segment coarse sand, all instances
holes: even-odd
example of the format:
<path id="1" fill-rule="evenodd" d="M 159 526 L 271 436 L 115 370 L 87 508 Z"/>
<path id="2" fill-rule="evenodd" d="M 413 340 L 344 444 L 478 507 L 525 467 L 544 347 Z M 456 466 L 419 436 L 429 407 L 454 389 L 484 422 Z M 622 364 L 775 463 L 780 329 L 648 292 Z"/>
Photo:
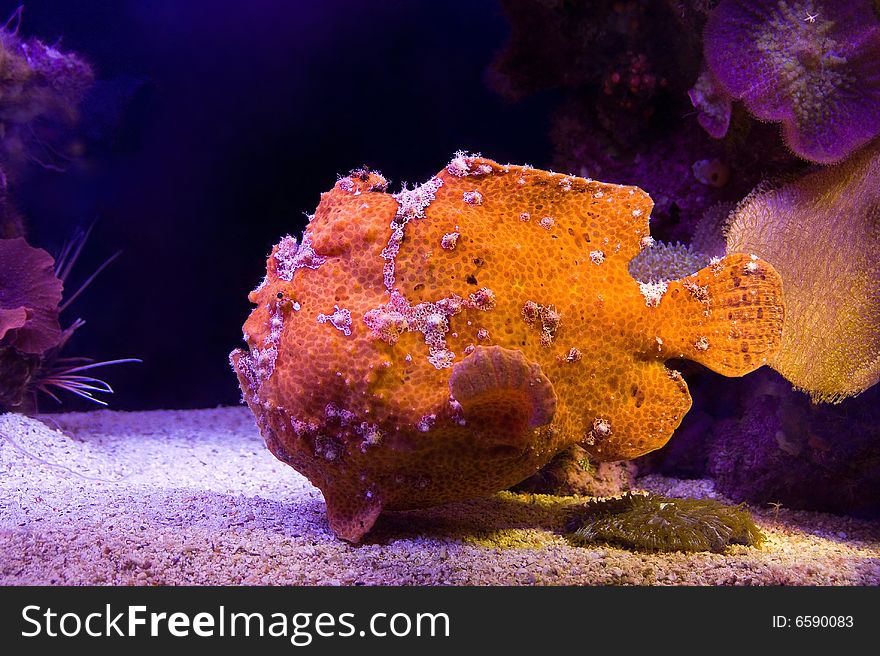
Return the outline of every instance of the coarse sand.
<path id="1" fill-rule="evenodd" d="M 122 412 L 105 411 L 49 415 L 36 419 L 14 414 L 0 415 L 0 584 L 115 584 L 119 585 L 230 584 L 578 585 L 587 584 L 727 585 L 731 584 L 870 585 L 880 584 L 880 523 L 771 506 L 751 509 L 768 540 L 761 548 L 734 546 L 724 554 L 642 554 L 605 546 L 573 547 L 559 533 L 567 507 L 583 499 L 503 492 L 489 498 L 423 510 L 384 514 L 363 544 L 356 546 L 336 539 L 327 527 L 321 493 L 304 478 L 269 454 L 246 407 L 186 411 Z M 717 497 L 709 480 L 687 481 L 651 476 L 639 479 L 639 488 L 674 496 Z"/>

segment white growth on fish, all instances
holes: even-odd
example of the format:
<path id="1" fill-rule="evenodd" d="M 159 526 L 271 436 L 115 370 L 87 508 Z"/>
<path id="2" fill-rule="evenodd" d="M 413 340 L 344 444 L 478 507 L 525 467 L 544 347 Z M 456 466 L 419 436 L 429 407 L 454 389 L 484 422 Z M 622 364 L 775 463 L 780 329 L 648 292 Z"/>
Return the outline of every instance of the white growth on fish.
<path id="1" fill-rule="evenodd" d="M 668 285 L 666 281 L 657 281 L 655 282 L 639 282 L 640 291 L 645 298 L 647 308 L 648 307 L 657 307 L 666 291 L 667 291 Z"/>

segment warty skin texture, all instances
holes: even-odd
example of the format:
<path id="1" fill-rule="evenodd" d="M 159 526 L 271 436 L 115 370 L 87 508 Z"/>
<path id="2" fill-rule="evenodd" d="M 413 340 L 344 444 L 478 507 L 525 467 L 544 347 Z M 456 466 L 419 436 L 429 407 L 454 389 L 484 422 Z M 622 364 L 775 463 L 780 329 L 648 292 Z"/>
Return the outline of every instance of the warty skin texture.
<path id="1" fill-rule="evenodd" d="M 726 375 L 742 375 L 762 365 L 778 348 L 783 316 L 780 279 L 769 264 L 743 253 L 729 256 L 680 281 L 641 286 L 628 274 L 627 265 L 646 243 L 651 200 L 642 190 L 496 162 L 459 153 L 445 169 L 421 187 L 392 195 L 385 192 L 386 180 L 373 171 L 355 171 L 324 194 L 299 246 L 288 236 L 269 255 L 266 280 L 250 296 L 256 307 L 243 327 L 249 350 L 235 350 L 230 357 L 247 401 L 273 454 L 306 475 L 324 493 L 331 528 L 341 538 L 358 542 L 383 510 L 416 508 L 491 494 L 531 476 L 563 448 L 580 443 L 597 460 L 629 459 L 664 445 L 691 405 L 685 381 L 662 363 L 672 357 L 690 358 Z"/>

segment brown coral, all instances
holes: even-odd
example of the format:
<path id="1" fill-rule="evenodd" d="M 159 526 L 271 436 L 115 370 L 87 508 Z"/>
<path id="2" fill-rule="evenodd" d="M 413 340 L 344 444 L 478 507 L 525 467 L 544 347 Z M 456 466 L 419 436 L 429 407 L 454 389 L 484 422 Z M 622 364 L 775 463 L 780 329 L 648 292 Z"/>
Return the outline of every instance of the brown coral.
<path id="1" fill-rule="evenodd" d="M 384 509 L 414 508 L 493 493 L 526 479 L 570 444 L 582 444 L 598 461 L 631 458 L 664 445 L 691 404 L 686 385 L 663 361 L 673 357 L 691 358 L 727 375 L 741 375 L 758 367 L 776 352 L 782 323 L 780 279 L 770 265 L 746 255 L 732 255 L 681 281 L 639 285 L 626 269 L 647 238 L 651 199 L 641 190 L 495 162 L 461 153 L 425 185 L 393 195 L 385 193 L 386 180 L 373 171 L 355 171 L 325 194 L 299 245 L 288 236 L 269 255 L 266 280 L 250 296 L 256 307 L 243 327 L 249 350 L 236 350 L 230 356 L 245 395 L 272 452 L 311 479 L 324 492 L 331 528 L 343 538 L 357 542 Z M 454 249 L 443 238 L 457 233 Z"/>
<path id="2" fill-rule="evenodd" d="M 771 366 L 817 401 L 835 402 L 863 391 L 880 380 L 880 241 L 880 140 L 843 163 L 816 171 L 788 184 L 760 186 L 738 206 L 727 229 L 728 251 L 750 251 L 773 263 L 783 277 L 786 318 L 781 347 Z"/>

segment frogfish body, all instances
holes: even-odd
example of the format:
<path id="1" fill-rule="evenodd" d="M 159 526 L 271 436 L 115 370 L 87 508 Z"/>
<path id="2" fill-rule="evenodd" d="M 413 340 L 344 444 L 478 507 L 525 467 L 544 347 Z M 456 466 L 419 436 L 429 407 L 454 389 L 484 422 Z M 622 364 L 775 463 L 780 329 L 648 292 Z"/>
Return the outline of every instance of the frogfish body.
<path id="1" fill-rule="evenodd" d="M 648 220 L 653 202 L 637 187 L 607 184 L 458 153 L 447 167 L 423 185 L 389 195 L 385 178 L 369 170 L 354 171 L 325 193 L 300 242 L 286 235 L 268 257 L 266 278 L 249 297 L 256 306 L 243 327 L 249 349 L 232 351 L 231 360 L 246 400 L 272 453 L 308 477 L 324 494 L 331 529 L 342 539 L 359 542 L 383 510 L 410 509 L 491 494 L 529 477 L 571 444 L 580 444 L 597 460 L 630 459 L 665 445 L 692 402 L 683 377 L 663 364 L 669 358 L 688 358 L 727 376 L 742 376 L 767 362 L 779 348 L 784 314 L 780 278 L 770 264 L 747 254 L 732 254 L 679 281 L 639 283 L 628 274 L 628 262 L 650 243 Z"/>

